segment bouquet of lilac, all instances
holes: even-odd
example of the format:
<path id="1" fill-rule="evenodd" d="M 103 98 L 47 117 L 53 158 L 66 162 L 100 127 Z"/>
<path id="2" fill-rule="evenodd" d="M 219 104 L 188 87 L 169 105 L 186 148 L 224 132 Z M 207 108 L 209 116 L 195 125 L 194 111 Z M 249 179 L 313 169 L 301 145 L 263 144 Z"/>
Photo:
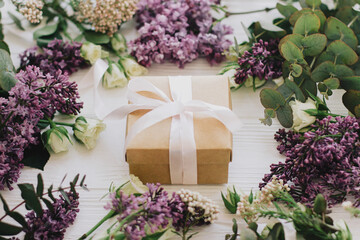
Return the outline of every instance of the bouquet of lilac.
<path id="1" fill-rule="evenodd" d="M 261 188 L 275 176 L 287 182 L 292 182 L 290 193 L 296 200 L 306 204 L 311 204 L 319 193 L 323 194 L 330 204 L 334 204 L 342 202 L 350 195 L 356 199 L 354 206 L 360 205 L 360 137 L 360 120 L 354 117 L 349 116 L 345 117 L 340 116 L 334 117 L 329 116 L 322 119 L 317 119 L 315 123 L 310 126 L 312 127 L 304 132 L 295 132 L 291 130 L 280 129 L 275 135 L 275 140 L 281 144 L 277 148 L 280 153 L 286 156 L 286 160 L 270 166 L 271 173 L 265 175 L 263 181 L 260 185 Z"/>
<path id="2" fill-rule="evenodd" d="M 141 65 L 148 67 L 153 63 L 162 63 L 166 60 L 176 63 L 179 67 L 183 68 L 185 63 L 191 62 L 201 56 L 205 56 L 211 64 L 220 63 L 224 57 L 222 53 L 231 46 L 231 42 L 224 37 L 233 32 L 229 26 L 223 25 L 219 21 L 214 21 L 210 12 L 211 8 L 211 4 L 218 4 L 217 1 L 195 0 L 168 1 L 162 0 L 140 0 L 138 4 L 138 9 L 136 13 L 140 37 L 129 43 L 131 53 Z"/>
<path id="3" fill-rule="evenodd" d="M 116 189 L 112 188 L 110 195 L 111 200 L 105 207 L 110 212 L 89 231 L 83 235 L 80 239 L 86 239 L 101 225 L 108 220 L 115 217 L 117 221 L 107 230 L 105 235 L 100 239 L 131 239 L 135 240 L 148 239 L 158 239 L 162 236 L 175 233 L 180 236 L 183 240 L 191 238 L 195 233 L 188 235 L 192 227 L 211 223 L 217 219 L 218 207 L 210 200 L 202 196 L 198 193 L 185 190 L 170 194 L 161 187 L 160 184 L 151 184 L 143 185 L 137 177 L 130 175 L 130 181 Z"/>

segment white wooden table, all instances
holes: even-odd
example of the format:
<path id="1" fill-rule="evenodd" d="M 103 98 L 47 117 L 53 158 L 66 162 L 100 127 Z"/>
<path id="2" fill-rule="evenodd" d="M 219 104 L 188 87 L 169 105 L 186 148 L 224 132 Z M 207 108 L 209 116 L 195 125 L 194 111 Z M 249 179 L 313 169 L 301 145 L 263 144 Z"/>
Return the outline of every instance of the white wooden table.
<path id="1" fill-rule="evenodd" d="M 66 173 L 70 179 L 78 173 L 87 175 L 86 183 L 91 191 L 87 192 L 80 190 L 80 211 L 74 225 L 67 230 L 65 239 L 76 239 L 88 230 L 104 216 L 107 212 L 103 207 L 107 202 L 99 199 L 108 191 L 109 185 L 113 182 L 118 185 L 127 180 L 128 172 L 128 166 L 123 157 L 122 148 L 124 141 L 125 122 L 114 117 L 109 117 L 104 121 L 107 127 L 98 140 L 96 148 L 88 152 L 83 145 L 75 143 L 68 152 L 52 155 L 42 174 L 47 186 L 53 183 L 56 187 Z M 263 108 L 259 99 L 259 89 L 255 92 L 251 89 L 244 88 L 232 93 L 233 110 L 238 115 L 245 125 L 243 129 L 234 135 L 233 160 L 229 168 L 229 185 L 234 185 L 245 192 L 258 189 L 258 185 L 264 174 L 269 172 L 269 165 L 285 158 L 276 151 L 277 144 L 273 138 L 275 131 L 281 127 L 276 120 L 271 127 L 262 125 L 259 120 L 263 115 Z M 169 185 L 164 187 L 171 192 L 184 188 L 199 192 L 217 202 L 220 207 L 221 213 L 218 221 L 211 225 L 199 228 L 199 234 L 193 239 L 224 239 L 225 233 L 231 233 L 232 218 L 237 216 L 229 214 L 222 203 L 220 192 L 226 190 L 227 185 L 203 185 L 191 186 Z M 221 66 L 210 67 L 205 59 L 200 59 L 186 65 L 184 69 L 178 69 L 175 65 L 168 63 L 160 65 L 155 63 L 149 70 L 149 75 L 208 75 L 217 74 Z M 16 30 L 14 25 L 9 25 L 5 27 L 6 40 L 10 46 L 14 63 L 17 67 L 19 60 L 17 55 L 27 48 L 35 45 L 31 32 L 23 32 Z M 234 34 L 240 43 L 247 38 L 239 22 L 247 26 L 256 20 L 270 20 L 279 15 L 276 10 L 272 12 L 235 16 L 223 21 L 234 27 Z M 275 6 L 276 0 L 224 0 L 223 3 L 229 6 L 232 11 L 244 11 L 261 9 Z M 353 219 L 340 207 L 334 207 L 332 215 L 334 219 L 344 219 L 348 224 L 353 234 L 354 239 L 360 239 L 360 219 Z M 93 89 L 81 90 L 81 97 L 85 104 L 81 114 L 87 117 L 94 117 L 93 102 Z M 104 90 L 100 89 L 103 99 L 108 105 L 118 101 L 126 103 L 124 97 L 125 89 Z M 348 113 L 341 104 L 341 91 L 335 91 L 335 95 L 330 98 L 329 105 L 333 112 L 344 114 Z M 30 182 L 36 184 L 36 177 L 39 170 L 24 168 L 18 183 Z M 14 191 L 2 191 L 10 206 L 14 206 L 21 201 L 20 194 L 16 186 Z M 136 38 L 135 23 L 128 23 L 122 30 L 128 39 Z M 83 77 L 87 70 L 83 70 L 72 75 L 70 79 L 77 81 Z M 10 22 L 5 13 L 12 8 L 6 1 L 6 7 L 1 9 L 4 16 L 4 22 Z M 4 211 L 0 209 L 1 216 Z"/>

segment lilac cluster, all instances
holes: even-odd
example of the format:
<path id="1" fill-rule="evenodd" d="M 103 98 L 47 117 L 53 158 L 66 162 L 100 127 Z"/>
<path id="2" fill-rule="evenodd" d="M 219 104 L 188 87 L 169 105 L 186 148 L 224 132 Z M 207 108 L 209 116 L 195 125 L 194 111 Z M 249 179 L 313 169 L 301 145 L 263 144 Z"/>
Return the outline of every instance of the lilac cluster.
<path id="1" fill-rule="evenodd" d="M 277 78 L 282 76 L 282 66 L 283 60 L 278 49 L 279 40 L 275 39 L 270 39 L 269 42 L 261 40 L 253 45 L 250 51 L 245 51 L 244 53 L 238 60 L 239 67 L 235 75 L 235 81 L 237 84 L 241 84 L 245 82 L 250 76 L 257 77 L 261 80 L 269 80 Z"/>
<path id="2" fill-rule="evenodd" d="M 111 203 L 105 208 L 115 211 L 118 215 L 118 221 L 121 222 L 126 219 L 125 223 L 121 226 L 119 230 L 125 233 L 127 239 L 132 239 L 134 240 L 141 239 L 147 235 L 145 229 L 148 227 L 152 233 L 167 227 L 170 221 L 174 223 L 182 219 L 182 215 L 184 204 L 177 194 L 173 193 L 172 197 L 169 197 L 168 193 L 159 185 L 147 184 L 149 191 L 140 196 L 128 195 L 120 191 L 111 195 Z"/>
<path id="3" fill-rule="evenodd" d="M 76 216 L 79 211 L 78 207 L 79 203 L 78 199 L 79 197 L 77 193 L 71 192 L 67 192 L 68 199 L 70 202 L 66 201 L 63 196 L 59 196 L 52 205 L 53 205 L 53 210 L 48 209 L 44 210 L 42 216 L 37 216 L 34 211 L 29 212 L 26 216 L 27 222 L 28 227 L 24 231 L 26 234 L 26 239 L 43 240 L 60 240 L 64 238 L 64 234 L 67 228 L 74 223 Z"/>
<path id="4" fill-rule="evenodd" d="M 53 76 L 49 74 L 45 75 L 41 72 L 39 68 L 34 66 L 27 66 L 25 71 L 21 71 L 15 76 L 18 80 L 17 84 L 8 92 L 8 98 L 0 98 L 0 189 L 8 188 L 12 189 L 11 185 L 17 181 L 22 167 L 21 161 L 24 156 L 24 152 L 27 147 L 32 144 L 38 144 L 39 138 L 39 130 L 37 126 L 39 120 L 45 117 L 52 117 L 56 110 L 68 114 L 77 114 L 82 107 L 82 103 L 77 102 L 79 95 L 76 83 L 70 82 L 67 75 L 62 75 L 60 70 Z"/>
<path id="5" fill-rule="evenodd" d="M 274 138 L 281 144 L 278 147 L 279 152 L 286 156 L 286 160 L 277 164 L 272 164 L 270 168 L 271 173 L 264 176 L 263 181 L 260 185 L 261 188 L 275 176 L 280 179 L 293 184 L 290 192 L 296 200 L 304 203 L 311 204 L 319 193 L 323 194 L 331 205 L 344 201 L 348 195 L 354 196 L 356 200 L 356 205 L 360 205 L 360 119 L 348 116 L 346 117 L 336 117 L 334 122 L 331 116 L 318 121 L 312 126 L 313 130 L 303 133 L 295 133 L 291 131 L 279 130 Z"/>
<path id="6" fill-rule="evenodd" d="M 192 61 L 196 59 L 201 55 L 206 57 L 211 64 L 221 62 L 224 58 L 223 51 L 229 48 L 232 42 L 224 38 L 225 36 L 232 33 L 232 29 L 219 23 L 215 24 L 210 12 L 211 8 L 211 4 L 218 4 L 218 1 L 210 0 L 182 0 L 176 1 L 172 0 L 168 1 L 162 0 L 140 0 L 138 4 L 138 9 L 136 15 L 139 28 L 140 37 L 129 43 L 131 53 L 137 60 L 141 64 L 148 67 L 153 63 L 162 63 L 166 60 L 176 63 L 180 67 L 184 67 L 184 64 Z"/>
<path id="7" fill-rule="evenodd" d="M 51 75 L 55 75 L 60 69 L 63 74 L 67 74 L 69 75 L 81 68 L 88 66 L 88 65 L 84 58 L 81 56 L 80 51 L 82 44 L 74 41 L 70 43 L 69 42 L 65 42 L 62 40 L 56 39 L 48 43 L 47 47 L 42 48 L 43 52 L 38 54 L 38 48 L 36 47 L 30 48 L 24 51 L 20 56 L 20 69 L 24 69 L 30 65 L 38 66 L 44 74 L 50 73 Z"/>

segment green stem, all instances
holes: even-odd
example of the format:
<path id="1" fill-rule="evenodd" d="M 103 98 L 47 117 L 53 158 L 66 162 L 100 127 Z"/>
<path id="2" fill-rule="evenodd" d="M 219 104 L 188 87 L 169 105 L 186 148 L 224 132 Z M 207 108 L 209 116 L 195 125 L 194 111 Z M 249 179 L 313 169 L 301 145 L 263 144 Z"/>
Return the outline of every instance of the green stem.
<path id="1" fill-rule="evenodd" d="M 52 128 L 56 127 L 56 125 L 59 125 L 72 127 L 76 124 L 70 123 L 66 123 L 54 121 L 50 119 L 44 120 L 46 119 L 43 119 L 38 122 L 40 123 L 49 123 Z"/>
<path id="2" fill-rule="evenodd" d="M 240 15 L 249 14 L 261 12 L 267 12 L 271 11 L 275 9 L 275 7 L 271 7 L 273 8 L 268 8 L 256 10 L 243 12 L 230 12 L 226 11 L 225 13 L 225 17 L 226 16 L 229 17 L 227 16 Z"/>
<path id="3" fill-rule="evenodd" d="M 111 210 L 108 214 L 101 219 L 97 224 L 86 233 L 81 236 L 78 240 L 82 240 L 85 239 L 91 234 L 98 228 L 106 221 L 115 215 L 116 213 L 115 211 Z"/>

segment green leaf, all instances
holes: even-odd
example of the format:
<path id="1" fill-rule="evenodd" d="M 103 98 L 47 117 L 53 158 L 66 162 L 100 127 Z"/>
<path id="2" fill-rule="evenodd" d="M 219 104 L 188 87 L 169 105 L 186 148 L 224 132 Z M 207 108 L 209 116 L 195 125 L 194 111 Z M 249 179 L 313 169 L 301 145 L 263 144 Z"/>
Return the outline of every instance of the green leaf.
<path id="1" fill-rule="evenodd" d="M 18 184 L 18 188 L 19 187 L 21 191 L 21 195 L 28 207 L 29 207 L 36 212 L 37 216 L 41 216 L 43 212 L 40 202 L 35 192 L 34 186 L 32 184 L 28 184 L 26 183 L 24 184 Z"/>
<path id="2" fill-rule="evenodd" d="M 302 39 L 305 37 L 299 34 L 290 34 L 288 35 L 287 35 L 280 40 L 279 45 L 279 49 L 280 49 L 282 44 L 288 41 L 292 42 L 293 43 L 300 49 L 303 47 L 302 44 Z"/>
<path id="3" fill-rule="evenodd" d="M 285 240 L 285 236 L 284 229 L 282 224 L 278 222 L 278 223 L 275 224 L 270 231 L 266 239 L 264 240 Z"/>
<path id="4" fill-rule="evenodd" d="M 249 203 L 252 204 L 254 198 L 253 193 L 253 192 L 252 189 L 248 198 Z"/>
<path id="5" fill-rule="evenodd" d="M 237 206 L 232 204 L 227 200 L 222 192 L 221 191 L 221 196 L 225 206 L 229 211 L 230 213 L 235 214 L 236 212 Z"/>
<path id="6" fill-rule="evenodd" d="M 305 102 L 305 96 L 302 91 L 295 82 L 291 81 L 290 80 L 286 78 L 284 81 L 285 85 L 295 93 L 296 99 L 297 99 L 302 102 Z"/>
<path id="7" fill-rule="evenodd" d="M 291 25 L 295 25 L 296 21 L 304 14 L 309 13 L 313 13 L 313 11 L 309 8 L 305 8 L 301 10 L 293 13 L 290 17 L 289 21 Z"/>
<path id="8" fill-rule="evenodd" d="M 313 34 L 304 38 L 303 38 L 301 42 L 304 48 L 304 52 L 303 50 L 304 55 L 309 56 L 316 56 L 320 54 L 324 49 L 327 43 L 327 39 L 325 35 L 317 33 L 318 34 Z"/>
<path id="9" fill-rule="evenodd" d="M 0 49 L 2 49 L 9 53 L 10 55 L 10 50 L 6 42 L 2 40 L 0 40 Z"/>
<path id="10" fill-rule="evenodd" d="M 248 224 L 248 228 L 252 230 L 256 233 L 258 228 L 258 224 L 254 222 L 252 222 Z"/>
<path id="11" fill-rule="evenodd" d="M 56 199 L 54 197 L 52 193 L 53 187 L 53 185 L 51 185 L 48 189 L 48 196 L 49 196 L 51 200 L 55 202 Z"/>
<path id="12" fill-rule="evenodd" d="M 261 90 L 260 94 L 260 98 L 262 105 L 266 108 L 270 108 L 275 109 L 279 106 L 281 106 L 285 105 L 285 100 L 283 96 L 280 93 L 273 89 L 269 88 L 265 88 Z"/>
<path id="13" fill-rule="evenodd" d="M 340 82 L 338 78 L 327 78 L 329 79 L 325 79 L 323 83 L 330 89 L 334 90 L 335 89 L 339 88 L 340 84 Z"/>
<path id="14" fill-rule="evenodd" d="M 5 5 L 3 0 L 0 0 L 0 8 L 1 8 Z M 0 14 L 0 16 L 1 16 L 1 15 Z"/>
<path id="15" fill-rule="evenodd" d="M 298 11 L 294 6 L 290 5 L 285 5 L 278 3 L 276 5 L 277 10 L 281 13 L 279 14 L 281 14 L 288 19 L 291 15 L 297 11 Z"/>
<path id="16" fill-rule="evenodd" d="M 312 13 L 304 13 L 298 18 L 294 26 L 293 33 L 304 35 L 308 35 L 309 34 L 318 32 L 320 28 L 321 24 L 319 17 L 316 14 Z"/>
<path id="17" fill-rule="evenodd" d="M 295 77 L 300 77 L 302 73 L 302 69 L 303 70 L 301 65 L 297 64 L 292 64 L 291 63 L 290 68 L 292 71 L 292 76 Z"/>
<path id="18" fill-rule="evenodd" d="M 358 60 L 358 57 L 355 51 L 344 42 L 340 40 L 335 40 L 328 46 L 326 51 L 334 55 L 335 59 L 338 60 L 338 58 L 342 62 L 347 65 L 351 65 L 355 64 Z"/>
<path id="19" fill-rule="evenodd" d="M 315 213 L 320 214 L 325 214 L 326 212 L 327 207 L 327 203 L 323 195 L 322 194 L 318 194 L 315 199 L 314 203 L 314 207 L 313 209 Z"/>
<path id="20" fill-rule="evenodd" d="M 40 198 L 43 195 L 44 185 L 42 177 L 43 176 L 39 173 L 37 176 L 37 184 L 36 193 Z"/>
<path id="21" fill-rule="evenodd" d="M 287 105 L 281 106 L 276 110 L 276 114 L 278 119 L 280 123 L 283 127 L 288 128 L 292 127 L 293 123 L 293 119 L 292 110 L 288 103 Z"/>
<path id="22" fill-rule="evenodd" d="M 25 30 L 22 25 L 20 20 L 13 14 L 9 11 L 8 12 L 9 17 L 13 20 L 15 24 L 20 30 L 25 31 Z"/>
<path id="23" fill-rule="evenodd" d="M 307 0 L 305 1 L 308 6 L 314 9 L 319 7 L 321 4 L 321 0 Z"/>
<path id="24" fill-rule="evenodd" d="M 71 204 L 71 202 L 69 198 L 68 197 L 67 193 L 62 189 L 59 190 L 59 191 L 64 198 L 67 203 L 70 204 Z"/>
<path id="25" fill-rule="evenodd" d="M 0 235 L 1 235 L 9 236 L 16 235 L 22 231 L 22 227 L 19 227 L 14 225 L 8 224 L 4 222 L 0 222 Z"/>
<path id="26" fill-rule="evenodd" d="M 43 170 L 46 164 L 50 157 L 50 155 L 46 148 L 44 146 L 42 141 L 40 141 L 38 145 L 31 145 L 26 148 L 24 153 L 24 157 L 22 161 L 22 163 L 26 166 L 27 166 L 38 169 Z"/>
<path id="27" fill-rule="evenodd" d="M 13 87 L 14 87 L 17 81 L 15 77 L 15 73 L 11 71 L 1 71 L 0 74 L 0 88 L 4 89 L 4 90 L 8 91 Z"/>
<path id="28" fill-rule="evenodd" d="M 91 31 L 85 31 L 83 34 L 86 40 L 95 44 L 105 44 L 109 43 L 110 39 L 110 37 L 108 35 L 97 32 Z"/>
<path id="29" fill-rule="evenodd" d="M 336 65 L 329 61 L 325 61 L 319 65 L 313 70 L 312 75 L 312 79 L 317 82 L 320 82 L 325 80 L 326 79 L 334 77 L 341 79 L 344 77 L 353 76 L 354 74 L 353 70 L 345 65 Z"/>
<path id="30" fill-rule="evenodd" d="M 353 114 L 357 117 L 360 117 L 357 113 L 356 115 L 356 109 L 360 104 L 360 91 L 358 90 L 349 90 L 343 95 L 342 100 L 346 108 Z"/>
<path id="31" fill-rule="evenodd" d="M 80 182 L 80 183 L 81 188 L 84 184 L 84 180 L 85 181 L 86 176 L 85 174 Z"/>
<path id="32" fill-rule="evenodd" d="M 47 25 L 35 31 L 33 35 L 34 40 L 36 40 L 42 37 L 47 36 L 53 35 L 56 32 L 58 27 L 58 23 L 51 25 Z"/>
<path id="33" fill-rule="evenodd" d="M 300 63 L 300 64 L 304 62 L 304 58 L 303 54 L 299 48 L 293 43 L 290 41 L 285 41 L 280 47 L 280 52 L 281 54 L 284 58 L 292 63 Z"/>
<path id="34" fill-rule="evenodd" d="M 353 49 L 356 50 L 358 43 L 358 42 L 357 38 L 352 30 L 345 24 L 338 19 L 334 17 L 329 17 L 326 22 L 325 25 L 324 32 L 328 39 L 331 40 L 341 40 L 343 41 Z"/>
<path id="35" fill-rule="evenodd" d="M 340 84 L 343 89 L 348 90 L 360 90 L 360 76 L 352 76 L 350 77 L 345 77 L 341 78 L 341 80 Z"/>
<path id="36" fill-rule="evenodd" d="M 165 233 L 167 230 L 162 231 L 158 232 L 145 236 L 147 237 L 142 238 L 142 240 L 157 240 L 161 238 Z"/>
<path id="37" fill-rule="evenodd" d="M 238 227 L 237 222 L 235 218 L 233 218 L 232 221 L 233 223 L 232 230 L 235 235 L 238 233 Z"/>
<path id="38" fill-rule="evenodd" d="M 52 203 L 47 199 L 45 198 L 41 198 L 41 199 L 45 204 L 49 210 L 50 212 L 54 212 L 54 207 Z"/>

